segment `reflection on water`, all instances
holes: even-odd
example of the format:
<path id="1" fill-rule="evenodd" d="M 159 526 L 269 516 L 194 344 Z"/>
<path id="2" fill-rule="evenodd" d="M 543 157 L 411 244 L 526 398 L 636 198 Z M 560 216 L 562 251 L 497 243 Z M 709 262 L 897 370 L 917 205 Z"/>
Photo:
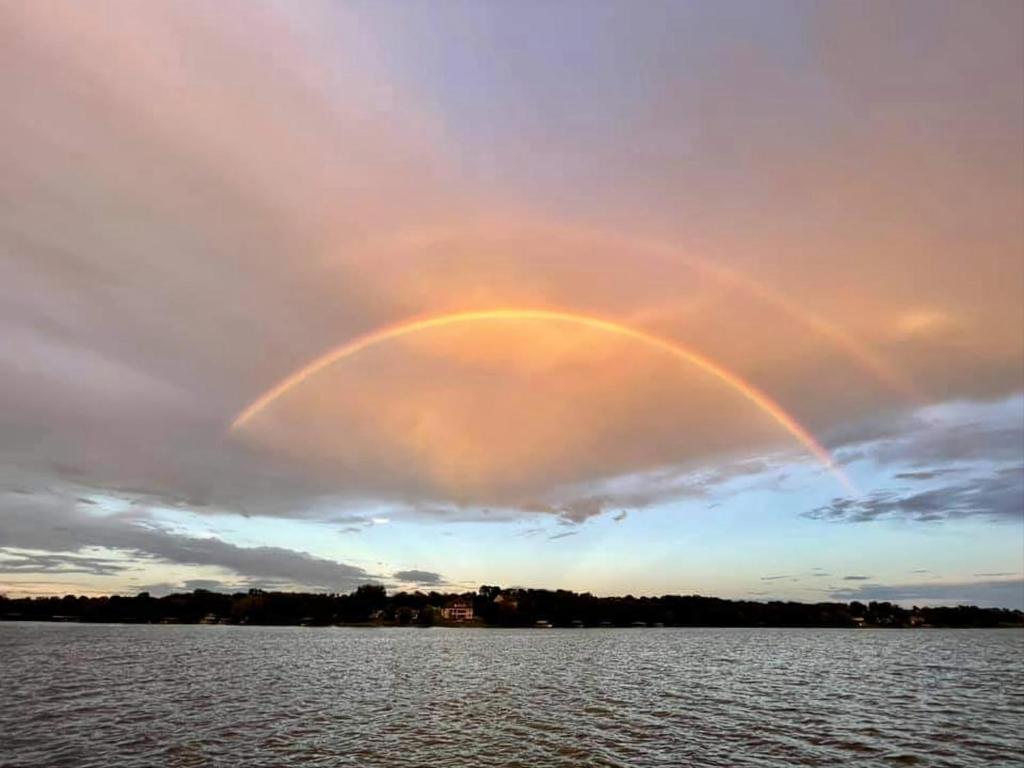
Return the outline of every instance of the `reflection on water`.
<path id="1" fill-rule="evenodd" d="M 1013 630 L 772 630 L 738 629 L 536 630 L 294 628 L 0 624 L 0 766 L 409 766 L 713 766 L 876 765 L 969 766 L 1014 765 L 1024 760 L 1021 731 L 1024 714 L 1024 632 Z"/>

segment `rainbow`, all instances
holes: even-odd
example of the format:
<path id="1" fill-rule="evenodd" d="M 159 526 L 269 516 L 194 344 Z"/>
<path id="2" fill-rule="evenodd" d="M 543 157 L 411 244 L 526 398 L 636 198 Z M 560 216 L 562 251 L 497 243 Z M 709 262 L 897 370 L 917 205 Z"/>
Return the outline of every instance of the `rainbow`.
<path id="1" fill-rule="evenodd" d="M 647 255 L 657 256 L 665 263 L 680 263 L 706 274 L 719 282 L 740 290 L 781 312 L 816 335 L 825 339 L 879 381 L 912 401 L 919 396 L 918 388 L 899 370 L 869 345 L 829 320 L 790 298 L 784 293 L 767 283 L 755 280 L 736 270 L 710 260 L 694 256 L 666 243 L 639 237 L 587 227 L 548 223 L 544 226 L 550 231 L 559 235 L 580 239 L 589 238 L 599 242 L 610 241 L 627 251 L 643 249 Z M 385 249 L 393 244 L 419 246 L 433 244 L 468 230 L 465 226 L 455 227 L 436 227 L 380 241 L 376 247 Z"/>
<path id="2" fill-rule="evenodd" d="M 713 376 L 758 407 L 791 435 L 850 491 L 855 491 L 851 482 L 836 464 L 826 448 L 778 403 L 755 386 L 711 359 L 676 342 L 613 321 L 590 315 L 556 310 L 521 308 L 496 309 L 447 313 L 404 320 L 364 334 L 327 352 L 291 374 L 259 396 L 235 417 L 228 431 L 239 430 L 280 397 L 329 366 L 369 348 L 403 336 L 452 325 L 489 321 L 543 321 L 568 323 L 598 330 L 636 341 L 693 365 Z"/>

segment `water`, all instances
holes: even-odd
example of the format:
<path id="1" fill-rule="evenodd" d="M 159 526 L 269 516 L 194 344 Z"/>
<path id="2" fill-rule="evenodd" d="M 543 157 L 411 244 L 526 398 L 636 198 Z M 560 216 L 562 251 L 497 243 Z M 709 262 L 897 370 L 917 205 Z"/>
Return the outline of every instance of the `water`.
<path id="1" fill-rule="evenodd" d="M 827 630 L 713 629 L 548 630 L 273 628 L 213 626 L 133 626 L 0 623 L 0 766 L 362 766 L 820 766 L 831 765 L 1008 766 L 1024 763 L 1024 632 L 1012 630 Z"/>

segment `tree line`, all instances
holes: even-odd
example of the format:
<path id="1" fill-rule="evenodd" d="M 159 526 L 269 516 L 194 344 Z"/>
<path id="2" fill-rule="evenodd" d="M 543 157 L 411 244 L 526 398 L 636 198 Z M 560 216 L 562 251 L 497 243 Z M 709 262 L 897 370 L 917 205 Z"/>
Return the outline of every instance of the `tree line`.
<path id="1" fill-rule="evenodd" d="M 904 608 L 889 602 L 760 602 L 688 595 L 601 597 L 564 590 L 508 589 L 486 585 L 461 595 L 419 591 L 388 594 L 383 586 L 367 584 L 348 594 L 276 592 L 256 589 L 230 594 L 201 589 L 156 598 L 145 592 L 132 596 L 0 597 L 0 620 L 29 620 L 136 623 L 212 623 L 266 625 L 308 625 L 357 624 L 427 626 L 446 623 L 441 610 L 457 599 L 472 605 L 475 616 L 470 625 L 518 627 L 549 624 L 558 627 L 699 626 L 730 627 L 917 627 L 977 627 L 1024 626 L 1024 611 L 973 606 Z"/>

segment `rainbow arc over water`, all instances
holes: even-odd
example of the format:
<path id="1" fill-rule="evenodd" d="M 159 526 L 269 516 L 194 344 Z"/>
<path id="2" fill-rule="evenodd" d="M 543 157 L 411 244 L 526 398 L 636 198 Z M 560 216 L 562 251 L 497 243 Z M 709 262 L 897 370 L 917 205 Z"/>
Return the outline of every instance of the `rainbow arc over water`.
<path id="1" fill-rule="evenodd" d="M 571 324 L 591 328 L 626 338 L 656 349 L 709 374 L 758 407 L 794 438 L 828 470 L 849 492 L 855 492 L 853 485 L 824 446 L 774 399 L 750 382 L 703 354 L 672 340 L 598 316 L 561 310 L 529 308 L 499 308 L 445 313 L 403 320 L 361 335 L 328 351 L 286 377 L 259 396 L 235 417 L 230 426 L 230 432 L 241 429 L 274 402 L 323 370 L 366 349 L 408 335 L 448 326 L 467 323 L 540 321 Z"/>

